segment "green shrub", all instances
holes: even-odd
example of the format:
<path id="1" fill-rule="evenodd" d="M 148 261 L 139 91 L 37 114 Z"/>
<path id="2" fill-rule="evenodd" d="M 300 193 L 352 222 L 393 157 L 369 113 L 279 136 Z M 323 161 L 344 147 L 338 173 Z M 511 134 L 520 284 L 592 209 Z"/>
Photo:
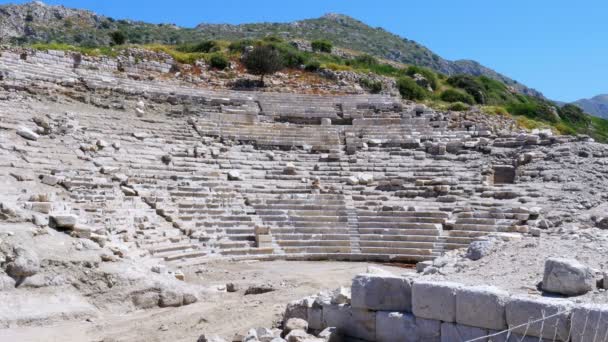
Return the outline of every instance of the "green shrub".
<path id="1" fill-rule="evenodd" d="M 282 59 L 282 63 L 285 67 L 292 68 L 298 68 L 302 65 L 305 65 L 307 61 L 307 57 L 303 52 L 297 51 L 286 49 L 288 50 L 282 50 L 280 54 Z"/>
<path id="2" fill-rule="evenodd" d="M 113 45 L 123 45 L 126 41 L 126 35 L 121 31 L 114 31 L 109 34 Z"/>
<path id="3" fill-rule="evenodd" d="M 414 76 L 415 74 L 419 74 L 423 76 L 429 83 L 432 89 L 437 89 L 438 87 L 438 81 L 437 74 L 429 69 L 427 68 L 416 66 L 410 66 L 405 70 L 406 75 L 410 76 Z"/>
<path id="4" fill-rule="evenodd" d="M 218 42 L 211 40 L 206 40 L 196 44 L 191 44 L 179 46 L 177 50 L 181 52 L 194 53 L 207 53 L 216 52 L 220 50 L 220 46 L 219 46 Z"/>
<path id="5" fill-rule="evenodd" d="M 230 65 L 230 63 L 226 56 L 220 53 L 214 53 L 209 59 L 209 63 L 211 67 L 217 69 L 222 70 L 228 68 Z"/>
<path id="6" fill-rule="evenodd" d="M 316 52 L 320 52 L 331 53 L 333 48 L 333 46 L 331 42 L 327 40 L 316 40 L 311 43 L 312 49 L 312 50 Z"/>
<path id="7" fill-rule="evenodd" d="M 582 124 L 588 124 L 590 121 L 589 117 L 585 114 L 581 108 L 575 105 L 571 104 L 567 104 L 558 110 L 559 115 L 563 120 L 571 123 Z"/>
<path id="8" fill-rule="evenodd" d="M 549 104 L 544 101 L 537 100 L 532 98 L 529 102 L 517 103 L 512 102 L 507 104 L 506 108 L 510 114 L 517 115 L 525 116 L 532 119 L 538 119 L 547 121 L 552 122 L 556 122 L 558 118 L 557 117 L 554 108 Z"/>
<path id="9" fill-rule="evenodd" d="M 475 102 L 474 98 L 469 94 L 465 93 L 464 92 L 452 89 L 447 89 L 441 93 L 440 98 L 441 100 L 452 103 L 455 102 L 461 102 L 469 104 L 474 104 Z"/>
<path id="10" fill-rule="evenodd" d="M 244 39 L 242 40 L 234 41 L 229 44 L 228 49 L 230 52 L 235 53 L 242 53 L 244 52 L 246 47 L 255 45 L 255 41 L 254 41 L 250 39 Z"/>
<path id="11" fill-rule="evenodd" d="M 250 52 L 243 56 L 243 63 L 249 72 L 252 74 L 261 76 L 261 82 L 263 85 L 265 75 L 274 73 L 282 69 L 283 65 L 283 60 L 279 52 L 275 46 L 271 45 L 258 45 Z"/>
<path id="12" fill-rule="evenodd" d="M 263 38 L 262 40 L 269 43 L 281 43 L 285 41 L 280 37 L 272 35 L 271 35 Z"/>
<path id="13" fill-rule="evenodd" d="M 470 107 L 469 105 L 461 102 L 457 102 L 450 104 L 450 106 L 448 108 L 449 110 L 454 111 L 465 111 L 469 109 Z"/>
<path id="14" fill-rule="evenodd" d="M 367 78 L 361 78 L 359 81 L 360 85 L 366 89 L 371 93 L 375 94 L 379 93 L 383 90 L 383 86 L 381 81 L 374 81 Z"/>
<path id="15" fill-rule="evenodd" d="M 321 65 L 319 61 L 317 60 L 309 60 L 305 65 L 305 70 L 311 72 L 313 72 L 318 71 L 321 67 Z"/>
<path id="16" fill-rule="evenodd" d="M 354 63 L 358 65 L 370 67 L 374 66 L 378 64 L 378 62 L 376 58 L 368 54 L 358 55 L 354 60 Z"/>
<path id="17" fill-rule="evenodd" d="M 397 86 L 401 95 L 404 99 L 413 100 L 422 100 L 430 96 L 427 90 L 421 87 L 412 79 L 408 77 L 402 77 L 397 80 Z"/>
<path id="18" fill-rule="evenodd" d="M 486 102 L 484 92 L 484 88 L 482 84 L 474 77 L 469 75 L 455 75 L 447 79 L 447 83 L 455 87 L 463 89 L 463 90 L 474 98 L 476 103 L 481 104 L 485 104 Z"/>

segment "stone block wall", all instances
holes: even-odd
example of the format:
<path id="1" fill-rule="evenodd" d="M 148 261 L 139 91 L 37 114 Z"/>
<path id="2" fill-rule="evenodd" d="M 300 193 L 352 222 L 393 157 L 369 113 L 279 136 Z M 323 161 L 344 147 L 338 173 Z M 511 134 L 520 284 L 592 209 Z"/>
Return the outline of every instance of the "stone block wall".
<path id="1" fill-rule="evenodd" d="M 352 284 L 352 298 L 350 304 L 338 304 L 333 299 L 321 295 L 290 303 L 285 314 L 285 320 L 294 317 L 309 320 L 311 329 L 318 330 L 334 326 L 341 334 L 358 340 L 383 342 L 402 341 L 523 341 L 593 341 L 595 337 L 608 335 L 608 305 L 578 304 L 567 299 L 514 295 L 493 286 L 466 286 L 457 283 L 432 281 L 384 274 L 363 274 L 354 278 Z"/>
<path id="2" fill-rule="evenodd" d="M 11 49 L 3 51 L 5 57 L 22 60 L 32 64 L 50 65 L 61 68 L 70 69 L 78 69 L 97 70 L 111 72 L 119 71 L 136 74 L 144 74 L 149 72 L 162 73 L 167 73 L 174 69 L 175 61 L 167 54 L 135 49 L 131 49 L 124 52 L 116 58 L 106 57 L 88 56 L 75 52 L 51 50 L 45 51 L 30 49 Z"/>

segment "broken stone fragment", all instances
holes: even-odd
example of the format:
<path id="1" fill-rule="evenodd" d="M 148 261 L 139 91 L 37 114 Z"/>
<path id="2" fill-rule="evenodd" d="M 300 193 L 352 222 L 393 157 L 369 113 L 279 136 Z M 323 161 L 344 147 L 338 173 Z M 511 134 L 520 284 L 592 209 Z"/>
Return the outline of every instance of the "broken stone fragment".
<path id="1" fill-rule="evenodd" d="M 138 194 L 138 192 L 134 189 L 130 187 L 126 186 L 122 186 L 120 187 L 125 196 L 137 196 Z"/>
<path id="2" fill-rule="evenodd" d="M 296 168 L 294 164 L 290 162 L 286 164 L 283 170 L 283 173 L 287 175 L 295 175 L 297 171 L 296 172 Z"/>
<path id="3" fill-rule="evenodd" d="M 49 225 L 54 228 L 72 228 L 76 225 L 77 221 L 77 217 L 76 215 L 68 214 L 54 214 L 50 216 L 50 218 Z"/>
<path id="4" fill-rule="evenodd" d="M 52 175 L 44 175 L 41 180 L 42 183 L 50 186 L 54 186 L 58 184 L 61 180 L 60 178 Z"/>
<path id="5" fill-rule="evenodd" d="M 17 134 L 25 139 L 35 141 L 39 139 L 39 135 L 30 129 L 26 127 L 19 127 L 17 131 Z"/>
<path id="6" fill-rule="evenodd" d="M 34 251 L 19 247 L 14 248 L 15 259 L 7 265 L 6 270 L 7 274 L 16 279 L 21 279 L 35 275 L 39 271 L 40 267 L 40 263 L 38 257 Z"/>
<path id="7" fill-rule="evenodd" d="M 236 170 L 232 170 L 228 172 L 228 180 L 233 181 L 238 181 L 242 180 L 240 172 Z"/>

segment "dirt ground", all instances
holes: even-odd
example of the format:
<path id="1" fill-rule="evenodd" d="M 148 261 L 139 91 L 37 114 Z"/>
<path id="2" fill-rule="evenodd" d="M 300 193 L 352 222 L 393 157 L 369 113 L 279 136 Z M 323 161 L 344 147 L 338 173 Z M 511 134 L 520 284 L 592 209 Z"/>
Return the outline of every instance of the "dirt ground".
<path id="1" fill-rule="evenodd" d="M 225 338 L 231 338 L 237 332 L 244 332 L 253 327 L 270 327 L 279 320 L 287 303 L 318 292 L 325 289 L 332 289 L 342 286 L 348 286 L 353 276 L 364 271 L 371 265 L 385 269 L 399 274 L 412 271 L 404 268 L 366 263 L 274 261 L 270 262 L 231 262 L 226 261 L 212 263 L 185 270 L 188 282 L 219 288 L 217 292 L 191 305 L 177 308 L 146 310 L 123 315 L 104 314 L 90 322 L 73 322 L 41 327 L 23 327 L 0 330 L 0 341 L 40 342 L 127 341 L 195 341 L 203 333 L 217 334 Z M 272 284 L 277 291 L 256 295 L 244 295 L 245 289 L 252 284 Z M 222 288 L 229 282 L 236 284 L 240 289 L 234 293 L 226 293 Z"/>

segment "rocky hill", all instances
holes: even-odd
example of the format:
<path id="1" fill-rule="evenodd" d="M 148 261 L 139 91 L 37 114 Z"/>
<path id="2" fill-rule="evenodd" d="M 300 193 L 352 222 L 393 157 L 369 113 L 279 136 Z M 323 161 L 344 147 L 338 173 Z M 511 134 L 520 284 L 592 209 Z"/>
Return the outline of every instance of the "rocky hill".
<path id="1" fill-rule="evenodd" d="M 583 99 L 579 100 L 574 103 L 575 104 L 582 108 L 585 112 L 590 114 L 596 116 L 604 118 L 608 118 L 608 94 L 602 94 L 589 99 Z"/>
<path id="2" fill-rule="evenodd" d="M 152 24 L 128 20 L 117 20 L 87 11 L 47 5 L 37 1 L 21 5 L 6 5 L 0 7 L 0 40 L 13 43 L 57 42 L 87 46 L 110 45 L 110 33 L 119 30 L 125 34 L 129 43 L 143 44 L 152 43 L 177 44 L 198 41 L 205 39 L 223 39 L 230 40 L 246 38 L 256 38 L 273 35 L 289 39 L 301 39 L 312 40 L 321 38 L 329 40 L 338 47 L 344 47 L 398 62 L 428 67 L 436 71 L 449 75 L 465 73 L 476 76 L 485 75 L 511 86 L 527 95 L 542 97 L 541 93 L 474 61 L 468 60 L 449 61 L 414 41 L 395 35 L 381 28 L 373 28 L 360 21 L 341 14 L 328 14 L 320 18 L 298 21 L 290 23 L 260 23 L 236 25 L 218 24 L 201 24 L 194 28 L 183 28 L 170 24 Z"/>

